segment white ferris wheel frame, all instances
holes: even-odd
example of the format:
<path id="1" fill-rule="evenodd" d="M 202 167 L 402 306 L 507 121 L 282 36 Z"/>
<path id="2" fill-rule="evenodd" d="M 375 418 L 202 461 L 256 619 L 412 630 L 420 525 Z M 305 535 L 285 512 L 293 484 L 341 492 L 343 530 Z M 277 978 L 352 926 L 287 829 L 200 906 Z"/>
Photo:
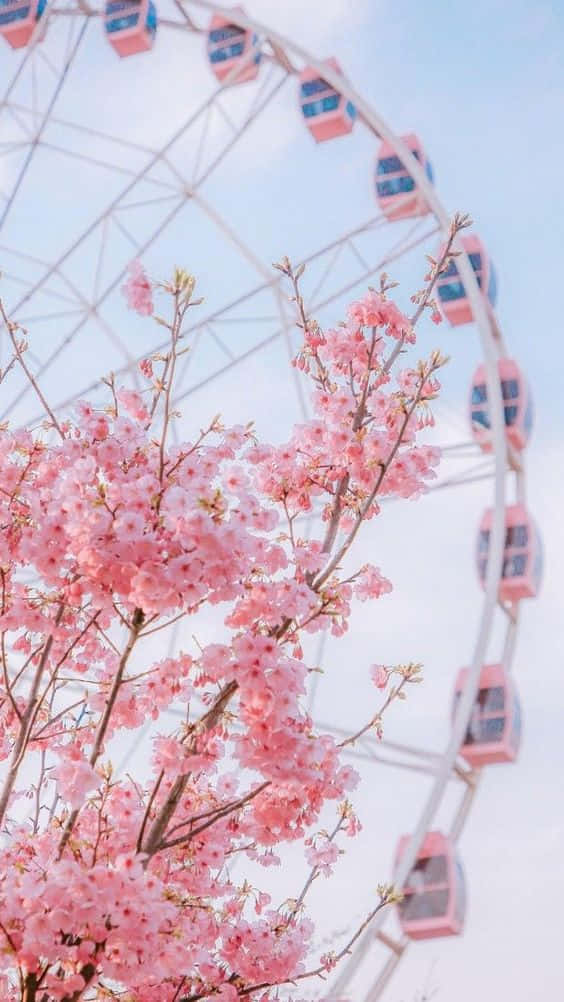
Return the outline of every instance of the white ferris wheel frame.
<path id="1" fill-rule="evenodd" d="M 517 636 L 519 604 L 503 605 L 498 598 L 504 551 L 506 478 L 513 475 L 516 501 L 525 503 L 525 471 L 522 459 L 507 445 L 498 362 L 505 354 L 504 342 L 495 314 L 486 304 L 467 256 L 463 252 L 456 261 L 478 330 L 485 369 L 493 448 L 493 515 L 483 601 L 470 667 L 453 723 L 450 739 L 441 756 L 396 743 L 362 740 L 356 754 L 433 775 L 434 783 L 394 877 L 397 886 L 402 886 L 442 802 L 449 782 L 454 778 L 463 782 L 463 794 L 452 819 L 449 834 L 454 843 L 460 836 L 478 786 L 481 770 L 465 768 L 457 757 L 478 690 L 480 672 L 491 641 L 495 615 L 500 609 L 505 625 L 501 663 L 510 670 Z M 445 237 L 451 221 L 421 163 L 367 101 L 357 92 L 347 79 L 292 40 L 240 12 L 203 0 L 190 0 L 193 7 L 219 14 L 257 35 L 260 46 L 269 45 L 270 57 L 288 76 L 309 65 L 356 107 L 358 117 L 378 139 L 387 141 L 410 172 Z M 289 354 L 293 351 L 290 338 L 291 326 L 277 276 L 273 276 L 236 232 L 198 192 L 200 180 L 190 186 L 180 177 L 180 200 L 193 199 L 256 270 L 263 284 L 236 302 L 243 302 L 261 288 L 272 290 L 280 321 L 280 329 L 238 357 L 229 357 L 219 373 L 238 363 L 282 334 Z M 0 228 L 12 205 L 22 179 L 54 108 L 59 91 L 78 48 L 88 20 L 102 14 L 85 0 L 76 0 L 77 8 L 50 6 L 37 26 L 13 82 L 25 71 L 26 59 L 44 35 L 50 18 L 73 14 L 84 23 L 78 35 L 69 36 L 69 48 L 61 66 L 54 71 L 59 77 L 49 104 L 34 126 L 25 163 L 0 215 Z M 377 1002 L 411 942 L 405 937 L 397 941 L 383 930 L 390 910 L 380 911 L 331 985 L 331 996 L 341 997 L 376 939 L 389 949 L 389 956 L 364 998 L 364 1002 Z M 185 8 L 185 0 L 173 0 L 184 20 L 159 22 L 171 28 L 204 34 L 208 27 L 198 25 Z M 103 298 L 90 302 L 65 278 L 71 297 L 75 295 L 85 312 L 72 336 L 92 314 L 103 324 L 97 310 Z M 31 284 L 14 308 L 17 313 L 52 274 L 57 274 L 71 248 L 35 284 Z M 353 245 L 360 228 L 349 233 L 319 253 Z M 234 69 L 203 107 L 210 105 L 232 83 L 240 67 Z M 492 476 L 477 466 L 471 476 L 442 484 L 461 483 Z M 175 206 L 148 242 L 149 247 L 179 209 Z M 390 255 L 373 267 L 363 260 L 367 277 L 394 258 Z M 158 151 L 148 150 L 156 162 L 165 158 L 172 141 Z M 217 311 L 202 324 L 195 325 L 197 337 L 204 327 L 210 327 L 221 311 Z M 302 387 L 296 377 L 296 390 L 302 414 L 306 411 Z M 146 166 L 131 178 L 130 190 L 150 168 Z M 270 100 L 271 94 L 252 111 L 251 121 Z M 131 370 L 134 360 L 125 353 L 123 371 Z M 178 400 L 200 388 L 201 383 L 178 395 Z M 9 106 L 10 87 L 0 108 Z M 109 216 L 112 206 L 92 226 Z M 122 278 L 122 272 L 111 285 L 110 292 Z M 247 126 L 248 121 L 235 133 L 236 139 Z M 400 240 L 398 256 L 406 251 Z M 115 201 L 124 198 L 123 190 Z M 203 382 L 216 378 L 217 372 Z M 136 248 L 142 254 L 146 247 Z"/>

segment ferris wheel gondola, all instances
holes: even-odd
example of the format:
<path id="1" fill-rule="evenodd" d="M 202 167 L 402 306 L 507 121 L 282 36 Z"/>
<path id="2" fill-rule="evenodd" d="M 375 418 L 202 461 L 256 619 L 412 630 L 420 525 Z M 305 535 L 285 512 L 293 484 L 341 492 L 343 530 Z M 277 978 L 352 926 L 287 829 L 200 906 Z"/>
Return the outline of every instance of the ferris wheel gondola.
<path id="1" fill-rule="evenodd" d="M 356 110 L 353 104 L 340 93 L 339 89 L 329 83 L 324 76 L 320 76 L 318 68 L 307 65 L 300 74 L 300 99 L 301 111 L 308 129 L 317 143 L 333 139 L 351 133 L 356 117 Z M 342 71 L 336 59 L 332 57 L 325 64 L 336 73 L 342 76 Z"/>
<path id="2" fill-rule="evenodd" d="M 473 768 L 479 768 L 485 765 L 515 762 L 521 742 L 522 726 L 521 707 L 515 683 L 502 664 L 484 665 L 480 675 L 479 687 L 469 725 L 460 750 L 461 757 Z M 453 715 L 466 682 L 467 670 L 462 668 L 456 680 L 455 697 L 453 703 Z"/>
<path id="3" fill-rule="evenodd" d="M 524 449 L 531 433 L 533 420 L 533 408 L 531 394 L 524 376 L 514 360 L 503 357 L 498 364 L 498 369 L 504 406 L 504 419 L 508 443 L 519 453 Z M 491 436 L 484 365 L 480 365 L 473 376 L 470 401 L 470 413 L 473 438 L 484 452 L 491 452 Z"/>
<path id="4" fill-rule="evenodd" d="M 381 209 L 390 221 L 428 214 L 431 210 L 429 206 L 418 190 L 416 183 L 409 170 L 402 162 L 395 152 L 393 146 L 387 142 L 383 142 L 378 151 L 376 161 L 376 196 Z M 434 182 L 433 170 L 419 139 L 414 133 L 402 137 L 402 140 L 416 159 L 422 163 L 430 183 Z M 405 197 L 408 193 L 413 193 L 409 199 Z"/>
<path id="5" fill-rule="evenodd" d="M 12 48 L 18 49 L 26 46 L 31 39 L 37 23 L 44 14 L 47 4 L 47 0 L 0 0 L 0 33 Z"/>
<path id="6" fill-rule="evenodd" d="M 157 30 L 157 13 L 153 0 L 108 0 L 105 7 L 105 30 L 108 41 L 120 57 L 125 57 L 150 50 L 154 43 Z"/>
<path id="7" fill-rule="evenodd" d="M 262 56 L 256 34 L 220 15 L 214 13 L 210 23 L 207 36 L 207 54 L 211 69 L 220 83 L 228 77 L 231 83 L 242 83 L 255 78 L 258 74 Z M 244 14 L 242 7 L 235 7 L 234 13 Z M 241 67 L 238 72 L 236 67 Z"/>
<path id="8" fill-rule="evenodd" d="M 466 906 L 466 894 L 464 872 L 452 841 L 440 831 L 432 831 L 427 834 L 422 843 L 413 866 L 401 888 L 403 897 L 398 906 L 400 924 L 404 935 L 413 940 L 426 940 L 461 934 L 463 930 Z M 396 867 L 400 860 L 409 843 L 409 836 L 404 836 L 399 843 L 396 856 Z"/>
<path id="9" fill-rule="evenodd" d="M 531 516 L 523 504 L 508 505 L 505 511 L 505 536 L 502 569 L 498 593 L 500 602 L 516 603 L 525 598 L 532 598 L 536 596 L 541 585 L 543 562 L 542 546 L 538 530 Z M 478 572 L 481 583 L 485 582 L 489 557 L 491 530 L 493 515 L 492 509 L 488 509 L 484 514 L 480 526 L 478 542 Z"/>
<path id="10" fill-rule="evenodd" d="M 441 275 L 437 283 L 437 290 L 440 306 L 446 318 L 453 327 L 472 323 L 474 315 L 465 285 L 460 275 L 458 261 L 461 259 L 453 258 Z M 460 238 L 460 245 L 470 264 L 480 290 L 488 307 L 494 307 L 497 300 L 497 285 L 496 272 L 481 240 L 475 235 Z"/>

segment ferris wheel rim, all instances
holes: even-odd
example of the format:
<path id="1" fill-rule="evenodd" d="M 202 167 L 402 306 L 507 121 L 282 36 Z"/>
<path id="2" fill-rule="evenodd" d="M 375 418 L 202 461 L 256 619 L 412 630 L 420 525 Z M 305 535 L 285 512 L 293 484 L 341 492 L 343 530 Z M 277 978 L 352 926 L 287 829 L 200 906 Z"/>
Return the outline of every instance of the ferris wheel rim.
<path id="1" fill-rule="evenodd" d="M 509 464 L 497 363 L 504 350 L 501 334 L 493 313 L 486 309 L 473 270 L 463 254 L 457 264 L 480 336 L 485 365 L 495 469 L 494 509 L 487 575 L 480 623 L 471 666 L 447 747 L 442 757 L 442 768 L 402 862 L 398 878 L 401 884 L 401 873 L 410 869 L 451 775 L 477 690 L 480 670 L 491 635 L 494 614 L 498 606 L 498 590 L 501 573 L 505 532 L 504 518 L 506 474 L 515 473 L 517 498 L 524 499 L 525 475 L 523 466 L 516 469 Z M 202 0 L 192 0 L 192 5 L 204 10 L 217 12 L 268 40 L 273 47 L 275 60 L 277 49 L 286 56 L 287 64 L 283 67 L 288 71 L 288 52 L 316 70 L 357 107 L 361 121 L 379 138 L 387 141 L 410 171 L 444 234 L 448 230 L 449 218 L 422 167 L 405 144 L 351 85 L 324 62 L 290 39 L 255 20 L 230 9 Z M 504 656 L 509 666 L 516 637 L 518 618 L 518 605 L 508 622 Z M 387 917 L 383 911 L 381 922 L 374 923 L 355 955 L 359 962 Z M 339 994 L 354 972 L 350 967 L 342 972 L 334 984 L 334 990 Z M 379 980 L 368 993 L 366 1002 L 376 1002 L 387 982 L 387 978 L 383 981 Z M 98 12 L 86 7 L 82 0 L 78 0 L 82 15 L 88 18 L 98 16 Z M 179 26 L 186 30 L 204 31 L 190 21 Z M 394 962 L 391 974 L 404 953 L 406 944 L 402 944 L 402 950 Z M 65 9 L 53 11 L 52 16 L 63 16 Z M 176 6 L 184 13 L 184 4 L 178 0 Z M 292 74 L 299 72 L 291 63 Z"/>

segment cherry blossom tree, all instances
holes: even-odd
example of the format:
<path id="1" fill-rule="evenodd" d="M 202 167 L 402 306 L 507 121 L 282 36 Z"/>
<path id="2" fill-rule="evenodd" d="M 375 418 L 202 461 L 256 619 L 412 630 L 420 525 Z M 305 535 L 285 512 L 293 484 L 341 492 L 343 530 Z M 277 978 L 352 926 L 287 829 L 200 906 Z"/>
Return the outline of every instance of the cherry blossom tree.
<path id="1" fill-rule="evenodd" d="M 425 309 L 438 319 L 432 290 L 464 219 L 456 218 L 441 260 L 433 261 L 410 319 L 390 299 L 387 279 L 349 307 L 344 323 L 324 332 L 306 313 L 296 272 L 287 259 L 277 266 L 289 283 L 304 341 L 295 363 L 311 384 L 313 416 L 279 446 L 257 441 L 251 424 L 225 428 L 218 417 L 177 445 L 172 440 L 175 384 L 186 312 L 194 307 L 194 278 L 178 269 L 170 282 L 155 287 L 135 262 L 123 287 L 130 306 L 146 317 L 154 312 L 154 296 L 163 299 L 168 348 L 141 362 L 142 393 L 107 380 L 107 407 L 80 402 L 72 416 L 55 415 L 26 362 L 26 333 L 0 309 L 13 351 L 1 379 L 20 365 L 40 399 L 47 418 L 40 430 L 0 428 L 0 998 L 6 1002 L 70 1002 L 117 999 L 127 1002 L 197 1002 L 201 999 L 267 999 L 282 986 L 296 986 L 333 968 L 380 909 L 395 899 L 393 887 L 381 886 L 372 911 L 335 952 L 315 957 L 306 895 L 316 878 L 331 875 L 344 836 L 354 836 L 360 825 L 348 798 L 358 779 L 342 752 L 370 728 L 381 734 L 383 712 L 420 677 L 418 665 L 366 665 L 375 685 L 374 704 L 356 732 L 340 742 L 316 729 L 304 702 L 310 671 L 301 646 L 306 635 L 327 630 L 337 638 L 346 631 L 352 603 L 376 600 L 392 588 L 377 566 L 358 562 L 354 543 L 364 523 L 378 515 L 381 497 L 411 498 L 424 490 L 440 458 L 436 449 L 417 440 L 432 418 L 428 403 L 437 395 L 440 353 L 398 370 L 405 351 L 415 343 L 415 325 Z M 263 887 L 228 874 L 234 858 L 250 859 L 255 869 L 279 864 L 284 843 L 300 842 L 311 872 L 304 886 L 285 902 L 275 902 Z M 126 776 L 116 776 L 109 750 L 152 720 L 151 753 Z M 212 606 L 221 617 L 228 639 L 205 645 L 192 641 L 199 613 Z M 187 647 L 156 661 L 151 654 L 178 622 Z M 300 532 L 304 514 L 319 510 L 318 530 L 306 539 Z M 330 805 L 336 820 L 331 831 L 319 830 L 320 814 Z M 170 708 L 182 707 L 184 718 L 172 718 Z"/>

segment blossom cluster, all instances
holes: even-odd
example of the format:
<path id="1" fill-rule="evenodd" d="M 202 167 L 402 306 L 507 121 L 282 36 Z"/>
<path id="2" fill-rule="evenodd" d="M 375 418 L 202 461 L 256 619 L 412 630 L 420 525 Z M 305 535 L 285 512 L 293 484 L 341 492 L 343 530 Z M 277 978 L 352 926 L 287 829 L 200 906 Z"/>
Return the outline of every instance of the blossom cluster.
<path id="1" fill-rule="evenodd" d="M 169 355 L 142 361 L 143 392 L 113 387 L 112 403 L 101 409 L 83 401 L 59 426 L 59 438 L 46 441 L 38 432 L 0 429 L 0 623 L 2 674 L 0 685 L 0 758 L 4 763 L 0 824 L 9 837 L 0 852 L 0 990 L 6 1002 L 125 998 L 130 1002 L 194 1002 L 201 998 L 268 998 L 270 989 L 306 974 L 313 924 L 301 908 L 283 919 L 266 891 L 230 878 L 226 866 L 236 852 L 264 866 L 277 865 L 282 844 L 303 839 L 306 862 L 328 875 L 340 852 L 332 838 L 311 835 L 327 803 L 342 804 L 359 781 L 333 736 L 319 732 L 305 707 L 309 671 L 302 649 L 303 633 L 330 629 L 336 637 L 346 631 L 353 601 L 377 599 L 392 587 L 377 567 L 365 563 L 344 574 L 360 524 L 378 514 L 380 496 L 412 497 L 424 490 L 438 461 L 438 451 L 417 441 L 430 419 L 427 403 L 436 395 L 438 357 L 395 374 L 393 350 L 416 340 L 411 323 L 385 295 L 371 292 L 349 308 L 345 324 L 329 332 L 304 322 L 304 346 L 296 362 L 313 383 L 313 414 L 280 446 L 255 441 L 251 426 L 224 428 L 217 418 L 193 440 L 171 445 L 168 430 L 181 325 L 194 281 L 178 271 L 169 290 L 176 304 Z M 219 608 L 230 639 L 145 662 L 150 637 L 212 605 Z M 113 777 L 109 742 L 152 721 L 151 761 L 127 778 Z M 132 307 L 145 316 L 153 311 L 152 287 L 139 264 L 134 264 L 124 290 Z M 307 540 L 297 536 L 297 517 L 314 508 L 322 514 L 319 535 Z M 24 822 L 17 812 L 32 773 L 32 809 Z M 379 690 L 387 687 L 388 669 L 374 665 L 371 676 Z M 175 727 L 167 710 L 200 706 Z M 350 835 L 359 829 L 352 809 L 339 807 Z"/>

